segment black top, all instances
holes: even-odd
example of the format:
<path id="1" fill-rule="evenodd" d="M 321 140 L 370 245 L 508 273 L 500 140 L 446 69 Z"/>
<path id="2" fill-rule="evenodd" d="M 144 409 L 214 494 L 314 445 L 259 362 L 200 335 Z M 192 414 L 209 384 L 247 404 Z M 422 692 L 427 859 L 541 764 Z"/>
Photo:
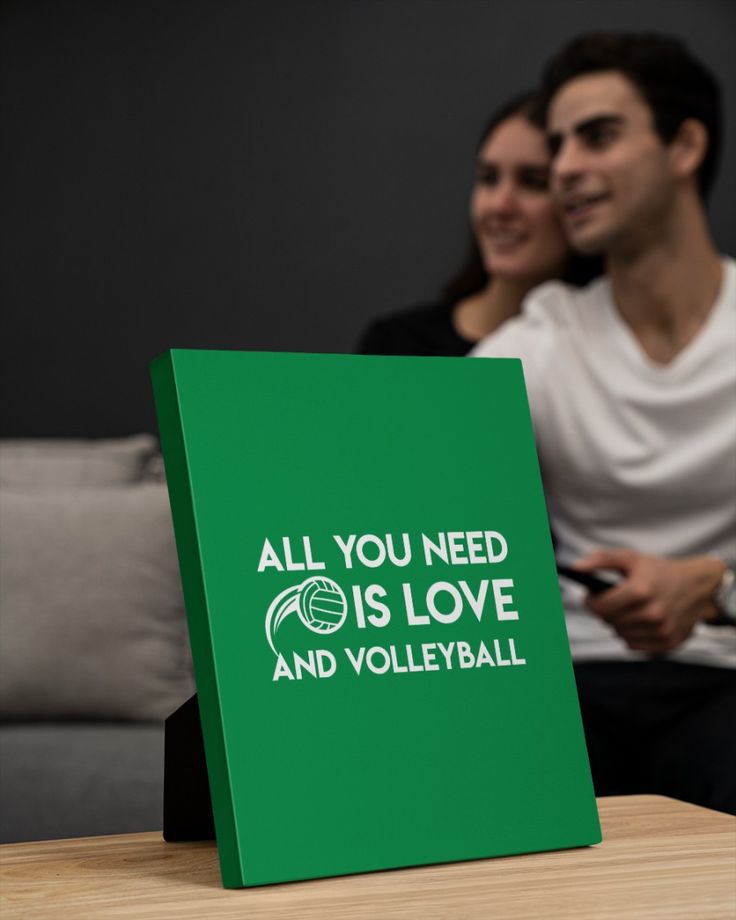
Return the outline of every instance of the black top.
<path id="1" fill-rule="evenodd" d="M 421 356 L 465 356 L 476 343 L 460 336 L 452 324 L 452 312 L 454 305 L 442 304 L 431 304 L 402 311 L 374 321 L 361 335 L 356 350 L 358 354 Z"/>

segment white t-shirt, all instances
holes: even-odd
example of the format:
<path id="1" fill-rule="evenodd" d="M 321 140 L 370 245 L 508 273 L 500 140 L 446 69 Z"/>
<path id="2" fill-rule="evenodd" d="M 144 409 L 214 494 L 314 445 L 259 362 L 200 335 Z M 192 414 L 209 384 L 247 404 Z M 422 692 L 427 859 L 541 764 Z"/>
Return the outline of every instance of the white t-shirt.
<path id="1" fill-rule="evenodd" d="M 522 359 L 550 517 L 560 563 L 570 563 L 593 549 L 622 547 L 673 558 L 712 553 L 736 561 L 736 261 L 725 259 L 723 283 L 716 302 L 698 335 L 667 365 L 656 364 L 647 355 L 615 307 L 607 279 L 599 279 L 583 290 L 552 281 L 530 293 L 520 314 L 474 348 L 472 357 L 518 357 Z M 584 589 L 564 583 L 562 592 L 574 660 L 639 660 L 648 656 L 630 650 L 606 623 L 583 608 Z M 669 657 L 673 660 L 736 668 L 736 628 L 698 625 L 689 639 Z"/>

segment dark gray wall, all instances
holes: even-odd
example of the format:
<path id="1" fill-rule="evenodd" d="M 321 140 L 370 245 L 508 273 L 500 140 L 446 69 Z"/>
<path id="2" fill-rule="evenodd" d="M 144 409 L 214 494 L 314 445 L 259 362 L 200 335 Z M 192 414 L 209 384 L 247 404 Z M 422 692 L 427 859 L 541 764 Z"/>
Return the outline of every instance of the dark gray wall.
<path id="1" fill-rule="evenodd" d="M 726 149 L 711 211 L 716 239 L 725 250 L 735 251 L 734 138 L 736 5 L 727 0 L 518 0 L 494 3 L 459 0 L 200 2 L 25 2 L 3 4 L 0 31 L 2 302 L 5 317 L 0 348 L 4 435 L 109 435 L 155 428 L 147 371 L 148 359 L 170 346 L 349 351 L 369 317 L 431 297 L 462 255 L 475 138 L 487 113 L 508 95 L 534 82 L 544 58 L 572 34 L 595 28 L 657 29 L 683 36 L 723 79 L 729 116 Z"/>

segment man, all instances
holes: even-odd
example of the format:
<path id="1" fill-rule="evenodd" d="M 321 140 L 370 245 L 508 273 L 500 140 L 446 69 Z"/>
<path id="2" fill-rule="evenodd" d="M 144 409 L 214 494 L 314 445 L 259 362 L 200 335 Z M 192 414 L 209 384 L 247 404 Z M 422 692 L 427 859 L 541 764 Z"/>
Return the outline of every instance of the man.
<path id="1" fill-rule="evenodd" d="M 658 35 L 600 34 L 576 38 L 547 66 L 543 86 L 552 163 L 551 183 L 568 237 L 579 252 L 603 254 L 607 275 L 580 292 L 555 281 L 530 294 L 520 315 L 474 349 L 474 357 L 517 356 L 522 358 L 559 562 L 586 572 L 613 571 L 619 579 L 615 586 L 594 596 L 571 584 L 562 589 L 595 787 L 599 794 L 657 792 L 736 813 L 736 626 L 710 624 L 734 617 L 733 565 L 736 558 L 736 262 L 720 257 L 710 238 L 703 201 L 713 178 L 720 137 L 719 87 L 680 42 Z"/>

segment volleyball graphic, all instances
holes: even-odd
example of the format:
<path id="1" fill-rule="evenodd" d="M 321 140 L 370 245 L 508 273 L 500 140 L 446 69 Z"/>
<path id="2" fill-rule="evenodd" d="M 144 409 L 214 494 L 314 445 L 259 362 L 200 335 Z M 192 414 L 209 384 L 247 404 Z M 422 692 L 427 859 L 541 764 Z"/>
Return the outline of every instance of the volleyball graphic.
<path id="1" fill-rule="evenodd" d="M 274 653 L 278 654 L 274 641 L 274 636 L 286 617 L 296 611 L 302 623 L 311 631 L 325 635 L 336 632 L 344 623 L 347 613 L 347 600 L 340 586 L 334 580 L 324 577 L 310 577 L 299 585 L 283 590 L 271 603 L 267 612 L 265 625 L 268 642 Z"/>

